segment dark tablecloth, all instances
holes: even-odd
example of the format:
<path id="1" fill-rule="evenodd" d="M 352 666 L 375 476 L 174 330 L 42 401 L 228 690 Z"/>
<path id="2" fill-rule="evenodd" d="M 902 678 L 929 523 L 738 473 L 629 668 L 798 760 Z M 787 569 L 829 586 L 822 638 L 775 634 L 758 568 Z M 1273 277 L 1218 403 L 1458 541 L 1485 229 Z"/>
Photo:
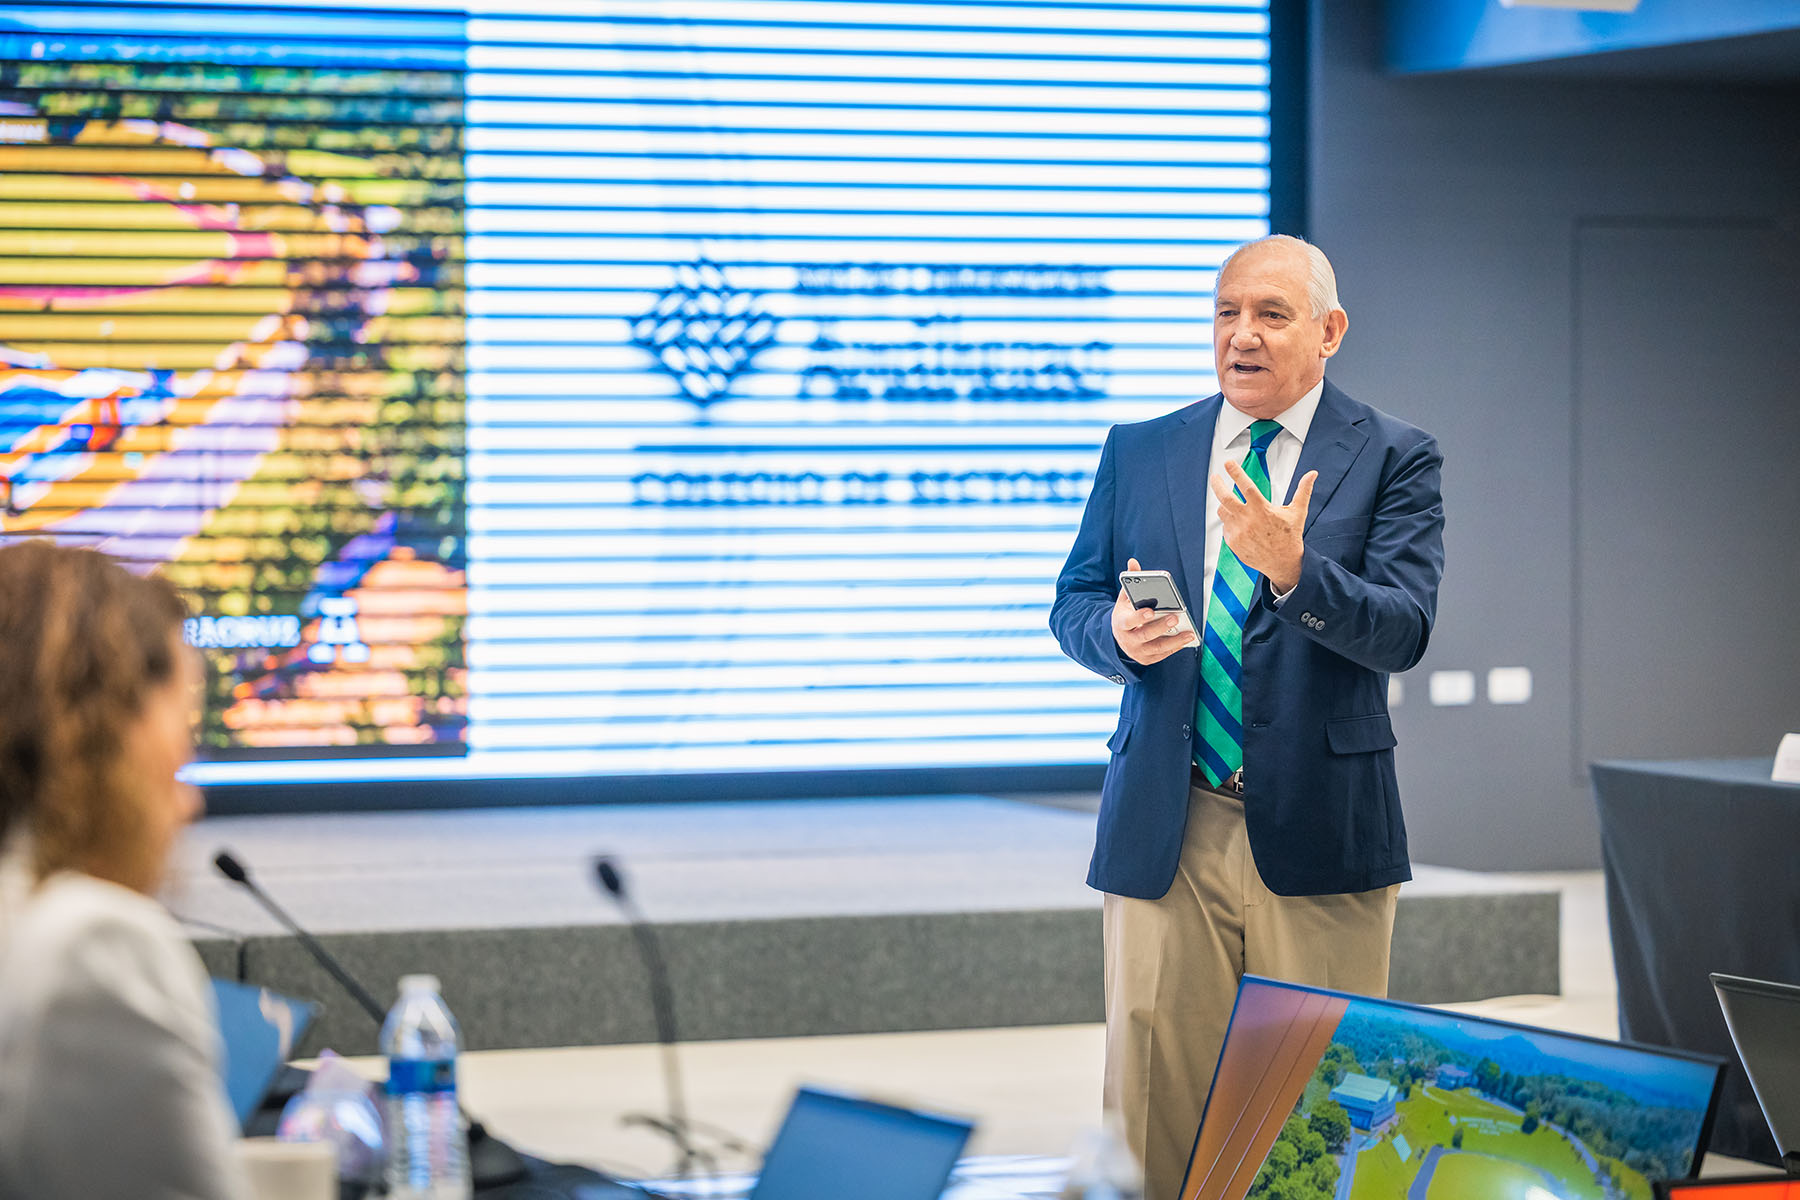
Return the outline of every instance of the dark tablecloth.
<path id="1" fill-rule="evenodd" d="M 1773 1163 L 1780 1159 L 1732 1045 L 1707 974 L 1714 971 L 1800 984 L 1800 785 L 1771 783 L 1772 758 L 1659 762 L 1603 762 L 1590 767 L 1598 808 L 1622 1038 L 1716 1055 L 1731 1063 L 1710 1145 L 1714 1152 Z"/>

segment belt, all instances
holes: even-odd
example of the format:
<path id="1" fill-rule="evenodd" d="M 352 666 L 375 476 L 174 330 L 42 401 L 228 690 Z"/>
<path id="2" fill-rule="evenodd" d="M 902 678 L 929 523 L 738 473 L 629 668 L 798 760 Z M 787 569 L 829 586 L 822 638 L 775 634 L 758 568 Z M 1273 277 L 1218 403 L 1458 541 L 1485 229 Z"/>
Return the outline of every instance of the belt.
<path id="1" fill-rule="evenodd" d="M 1198 765 L 1192 765 L 1190 769 L 1191 781 L 1193 786 L 1220 793 L 1239 796 L 1244 794 L 1243 770 L 1240 768 L 1218 785 L 1212 784 Z"/>

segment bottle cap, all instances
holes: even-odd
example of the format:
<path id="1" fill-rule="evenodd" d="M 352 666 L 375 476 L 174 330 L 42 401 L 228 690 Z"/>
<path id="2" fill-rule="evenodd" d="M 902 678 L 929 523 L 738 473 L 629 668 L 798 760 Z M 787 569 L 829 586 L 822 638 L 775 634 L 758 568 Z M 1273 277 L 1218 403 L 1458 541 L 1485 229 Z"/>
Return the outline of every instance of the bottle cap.
<path id="1" fill-rule="evenodd" d="M 401 977 L 399 984 L 399 989 L 402 994 L 421 992 L 439 993 L 440 989 L 439 979 L 435 975 L 425 974 L 414 974 Z"/>

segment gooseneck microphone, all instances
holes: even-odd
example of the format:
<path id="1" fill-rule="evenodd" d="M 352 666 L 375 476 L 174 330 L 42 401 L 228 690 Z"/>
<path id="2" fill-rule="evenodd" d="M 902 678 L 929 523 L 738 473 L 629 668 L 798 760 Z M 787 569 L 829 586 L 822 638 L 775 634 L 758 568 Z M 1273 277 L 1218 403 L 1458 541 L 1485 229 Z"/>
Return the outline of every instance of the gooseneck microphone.
<path id="1" fill-rule="evenodd" d="M 213 860 L 217 870 L 230 881 L 242 887 L 272 916 L 297 939 L 313 958 L 358 1004 L 380 1028 L 385 1024 L 386 1014 L 378 1002 L 342 965 L 335 957 L 252 880 L 246 867 L 228 851 L 220 851 Z M 477 1190 L 517 1183 L 526 1177 L 526 1165 L 520 1153 L 488 1132 L 483 1124 L 463 1109 L 463 1115 L 468 1124 L 469 1154 L 472 1181 Z"/>
<path id="2" fill-rule="evenodd" d="M 318 964 L 350 995 L 379 1026 L 385 1021 L 385 1011 L 367 990 L 343 968 L 342 964 L 252 880 L 247 869 L 229 851 L 221 851 L 214 858 L 214 865 L 221 874 L 250 893 L 265 910 L 296 938 Z"/>
<path id="3" fill-rule="evenodd" d="M 665 961 L 656 933 L 632 898 L 616 865 L 607 855 L 598 855 L 592 860 L 596 880 L 621 911 L 634 938 L 648 978 L 651 1003 L 663 1060 L 665 1088 L 669 1114 L 666 1119 L 643 1114 L 628 1114 L 624 1119 L 628 1124 L 642 1124 L 666 1134 L 681 1153 L 674 1174 L 684 1179 L 691 1164 L 698 1162 L 711 1168 L 712 1158 L 693 1144 L 685 1103 L 677 1051 L 678 1038 L 672 993 Z"/>

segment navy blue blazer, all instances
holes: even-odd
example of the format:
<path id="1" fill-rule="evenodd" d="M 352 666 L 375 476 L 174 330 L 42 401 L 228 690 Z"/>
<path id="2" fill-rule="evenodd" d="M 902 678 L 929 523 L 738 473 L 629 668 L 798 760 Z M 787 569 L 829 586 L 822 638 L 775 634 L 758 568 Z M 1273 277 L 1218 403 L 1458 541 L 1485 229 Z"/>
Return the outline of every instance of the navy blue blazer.
<path id="1" fill-rule="evenodd" d="M 1443 561 L 1440 451 L 1430 434 L 1352 399 L 1327 381 L 1293 476 L 1318 471 L 1306 523 L 1302 574 L 1291 596 L 1277 609 L 1261 580 L 1245 627 L 1243 688 L 1245 809 L 1251 851 L 1264 882 L 1278 895 L 1363 892 L 1411 878 L 1393 757 L 1395 743 L 1387 709 L 1387 673 L 1409 669 L 1423 657 L 1432 628 Z M 1174 879 L 1185 828 L 1199 671 L 1198 651 L 1189 648 L 1144 668 L 1122 653 L 1111 631 L 1111 614 L 1128 559 L 1172 572 L 1197 623 L 1204 621 L 1205 516 L 1213 504 L 1207 474 L 1221 394 L 1176 412 L 1110 430 L 1075 544 L 1058 579 L 1049 625 L 1069 657 L 1124 687 L 1088 881 L 1101 891 L 1139 898 L 1161 898 Z"/>

